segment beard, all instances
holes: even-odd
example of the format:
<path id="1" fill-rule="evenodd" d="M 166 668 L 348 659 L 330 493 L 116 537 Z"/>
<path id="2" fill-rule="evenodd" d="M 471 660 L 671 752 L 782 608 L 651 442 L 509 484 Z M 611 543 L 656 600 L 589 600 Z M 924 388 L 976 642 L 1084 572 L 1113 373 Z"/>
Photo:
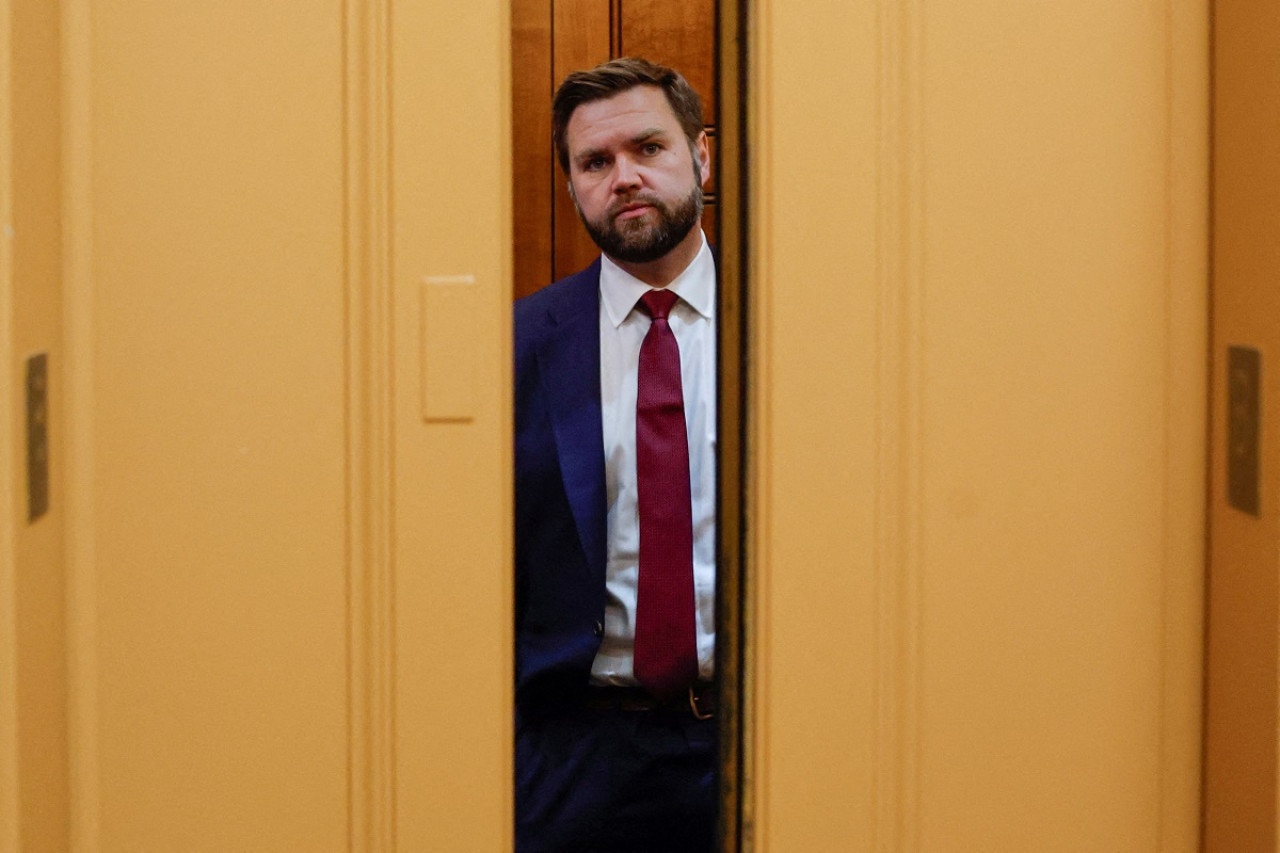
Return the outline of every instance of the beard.
<path id="1" fill-rule="evenodd" d="M 703 209 L 703 193 L 699 183 L 695 182 L 690 192 L 672 205 L 652 196 L 640 195 L 615 200 L 601 218 L 593 221 L 586 218 L 575 202 L 580 217 L 590 237 L 605 254 L 618 261 L 640 264 L 652 262 L 666 255 L 683 241 L 700 219 Z M 619 222 L 617 217 L 624 207 L 638 203 L 649 205 L 652 210 L 644 215 Z"/>

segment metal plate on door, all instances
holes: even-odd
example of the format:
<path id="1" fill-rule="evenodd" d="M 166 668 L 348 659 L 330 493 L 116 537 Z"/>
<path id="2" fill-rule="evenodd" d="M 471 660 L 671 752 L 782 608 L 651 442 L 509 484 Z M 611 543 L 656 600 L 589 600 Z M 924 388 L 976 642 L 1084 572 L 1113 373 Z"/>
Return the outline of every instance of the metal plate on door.
<path id="1" fill-rule="evenodd" d="M 1228 452 L 1227 473 L 1229 502 L 1233 507 L 1255 516 L 1260 516 L 1259 493 L 1260 387 L 1260 354 L 1257 349 L 1234 346 L 1228 350 L 1228 399 L 1227 428 Z"/>
<path id="2" fill-rule="evenodd" d="M 48 413 L 48 376 L 47 353 L 41 353 L 26 359 L 26 416 L 28 520 L 34 522 L 49 510 L 49 436 Z"/>

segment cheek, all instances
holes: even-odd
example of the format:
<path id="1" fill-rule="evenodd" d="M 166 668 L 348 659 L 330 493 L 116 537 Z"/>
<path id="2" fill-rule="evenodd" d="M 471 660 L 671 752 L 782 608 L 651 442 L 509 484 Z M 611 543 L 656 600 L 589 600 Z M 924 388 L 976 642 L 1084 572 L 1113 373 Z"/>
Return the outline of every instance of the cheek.
<path id="1" fill-rule="evenodd" d="M 602 181 L 578 182 L 573 189 L 577 194 L 577 202 L 582 210 L 599 210 L 609 201 L 609 194 Z"/>
<path id="2" fill-rule="evenodd" d="M 598 188 L 592 187 L 584 187 L 580 185 L 576 189 L 576 202 L 579 212 L 588 218 L 595 218 L 601 215 L 606 208 L 609 200 L 608 195 L 600 192 Z"/>
<path id="3" fill-rule="evenodd" d="M 690 157 L 678 163 L 674 163 L 664 170 L 664 177 L 668 185 L 685 189 L 692 183 L 700 183 L 703 176 L 699 175 L 699 165 Z"/>

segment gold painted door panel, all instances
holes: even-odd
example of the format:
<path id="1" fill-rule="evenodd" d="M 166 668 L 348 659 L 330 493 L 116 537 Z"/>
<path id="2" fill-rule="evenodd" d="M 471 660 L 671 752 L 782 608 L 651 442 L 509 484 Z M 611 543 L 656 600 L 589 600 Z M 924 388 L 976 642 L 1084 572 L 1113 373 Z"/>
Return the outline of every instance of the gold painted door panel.
<path id="1" fill-rule="evenodd" d="M 1213 202 L 1212 423 L 1205 739 L 1205 852 L 1275 850 L 1280 839 L 1280 754 L 1280 530 L 1280 404 L 1280 379 L 1280 227 L 1276 204 L 1280 186 L 1280 131 L 1269 108 L 1280 95 L 1280 61 L 1274 47 L 1280 36 L 1280 18 L 1275 5 L 1247 0 L 1220 0 L 1215 5 L 1214 45 Z M 1260 375 L 1241 377 L 1229 356 L 1232 347 L 1255 352 Z M 1233 485 L 1227 476 L 1242 461 L 1245 467 Z"/>
<path id="2" fill-rule="evenodd" d="M 21 36 L 41 35 L 42 59 L 6 38 L 0 42 L 6 86 L 39 82 L 42 155 L 30 155 L 31 127 L 0 126 L 26 146 L 5 167 L 39 167 L 23 177 L 19 208 L 54 218 L 61 239 L 38 237 L 51 254 L 38 335 L 58 345 L 52 406 L 59 434 L 53 507 L 66 555 L 39 556 L 24 522 L 5 521 L 3 544 L 22 560 L 18 575 L 4 561 L 0 590 L 66 591 L 66 625 L 4 609 L 0 675 L 28 698 L 2 721 L 45 719 L 0 737 L 0 849 L 138 851 L 502 849 L 510 844 L 510 756 L 509 358 L 510 250 L 508 11 L 505 2 L 482 0 L 457 17 L 451 4 L 376 0 L 192 3 L 69 0 L 60 5 L 22 3 Z M 4 355 L 35 344 L 13 338 L 15 276 L 4 254 Z M 438 322 L 443 312 L 471 318 L 461 332 Z M 67 660 L 66 675 L 37 668 L 44 658 Z M 4 510 L 19 510 L 14 484 L 5 483 Z M 15 175 L 6 168 L 6 218 Z M 6 421 L 6 444 L 21 429 Z"/>
<path id="3" fill-rule="evenodd" d="M 1198 844 L 1207 241 L 1207 3 L 1090 1 L 1080 3 L 763 1 L 753 4 L 752 273 L 754 470 L 751 521 L 755 675 L 752 835 L 759 851 L 1193 852 Z"/>

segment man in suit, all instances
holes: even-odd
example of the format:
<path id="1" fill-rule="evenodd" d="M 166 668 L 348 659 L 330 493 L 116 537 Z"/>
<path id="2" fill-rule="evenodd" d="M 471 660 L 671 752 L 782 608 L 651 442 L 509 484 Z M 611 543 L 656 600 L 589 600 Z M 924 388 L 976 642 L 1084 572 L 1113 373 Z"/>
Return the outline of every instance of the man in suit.
<path id="1" fill-rule="evenodd" d="M 515 311 L 516 629 L 516 832 L 518 851 L 709 851 L 715 838 L 717 741 L 714 713 L 715 367 L 715 266 L 701 228 L 702 192 L 711 166 L 698 95 L 671 69 L 628 57 L 567 76 L 553 99 L 553 132 L 557 155 L 580 216 L 603 255 L 587 268 L 517 302 Z"/>

